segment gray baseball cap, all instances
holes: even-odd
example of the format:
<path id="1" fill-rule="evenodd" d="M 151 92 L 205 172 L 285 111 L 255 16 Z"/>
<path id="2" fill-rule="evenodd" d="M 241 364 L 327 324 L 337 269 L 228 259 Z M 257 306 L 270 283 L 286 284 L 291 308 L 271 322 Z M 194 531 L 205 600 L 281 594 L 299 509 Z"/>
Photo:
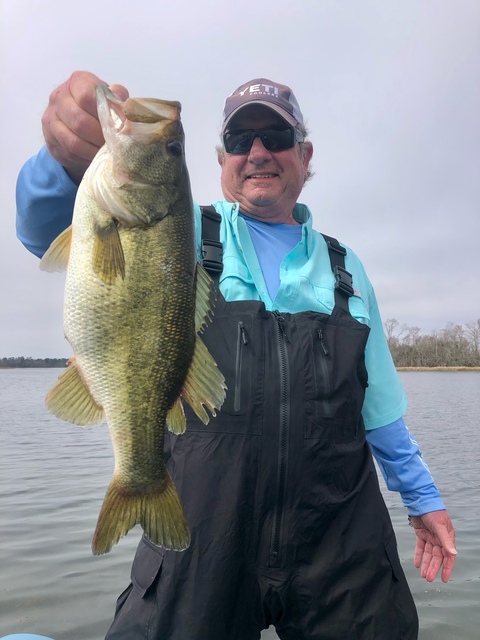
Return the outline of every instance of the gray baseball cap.
<path id="1" fill-rule="evenodd" d="M 222 129 L 222 133 L 226 130 L 231 119 L 235 115 L 243 108 L 254 103 L 263 105 L 273 110 L 292 126 L 299 124 L 303 124 L 303 116 L 297 101 L 292 91 L 288 86 L 277 83 L 264 78 L 259 78 L 250 81 L 240 86 L 226 99 L 223 113 L 224 119 Z"/>

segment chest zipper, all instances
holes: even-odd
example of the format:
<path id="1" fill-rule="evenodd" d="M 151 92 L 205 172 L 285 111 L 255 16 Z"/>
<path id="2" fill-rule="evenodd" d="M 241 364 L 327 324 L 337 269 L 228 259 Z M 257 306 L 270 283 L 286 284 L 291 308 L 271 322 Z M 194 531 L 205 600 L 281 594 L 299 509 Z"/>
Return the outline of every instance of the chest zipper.
<path id="1" fill-rule="evenodd" d="M 278 311 L 272 311 L 277 323 L 277 343 L 280 368 L 281 383 L 280 390 L 279 443 L 275 505 L 273 519 L 271 546 L 269 566 L 278 566 L 279 558 L 280 539 L 284 513 L 286 493 L 288 450 L 288 440 L 290 416 L 289 378 L 288 357 L 286 345 L 288 339 L 285 329 L 285 320 Z"/>
<path id="2" fill-rule="evenodd" d="M 248 340 L 243 321 L 238 321 L 237 340 L 236 358 L 235 369 L 235 378 L 234 401 L 234 412 L 238 413 L 241 408 L 242 373 L 243 353 L 244 349 L 248 344 Z"/>
<path id="3" fill-rule="evenodd" d="M 331 415 L 331 408 L 329 400 L 331 383 L 330 380 L 330 375 L 327 362 L 327 359 L 330 353 L 326 345 L 326 344 L 321 327 L 317 331 L 317 338 L 319 341 L 322 352 L 317 360 L 320 364 L 321 374 L 321 380 L 317 380 L 318 390 L 319 393 L 322 386 L 323 388 L 323 400 L 322 402 L 324 415 L 328 417 Z"/>

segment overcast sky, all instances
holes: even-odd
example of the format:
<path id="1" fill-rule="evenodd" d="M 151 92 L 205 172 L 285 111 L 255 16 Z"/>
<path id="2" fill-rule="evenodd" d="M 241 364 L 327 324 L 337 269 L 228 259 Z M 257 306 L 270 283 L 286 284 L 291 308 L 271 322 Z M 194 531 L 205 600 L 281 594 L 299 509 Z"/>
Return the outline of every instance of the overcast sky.
<path id="1" fill-rule="evenodd" d="M 201 0 L 141 0 L 84 0 L 75 3 L 62 0 L 5 0 L 1 1 L 1 60 L 0 356 L 65 357 L 72 352 L 63 337 L 62 322 L 63 275 L 39 272 L 38 261 L 15 238 L 15 182 L 21 166 L 43 143 L 40 120 L 51 91 L 77 69 L 92 71 L 108 83 L 124 83 L 131 95 L 180 100 L 187 139 L 187 157 L 194 198 L 203 205 L 222 197 L 215 154 L 224 99 L 240 84 L 261 76 L 292 86 L 307 120 L 315 150 L 313 164 L 316 174 L 299 198 L 313 211 L 315 228 L 341 240 L 359 254 L 375 287 L 383 319 L 394 318 L 425 333 L 443 329 L 449 322 L 464 324 L 480 318 L 480 4 L 479 0 L 262 0 Z"/>

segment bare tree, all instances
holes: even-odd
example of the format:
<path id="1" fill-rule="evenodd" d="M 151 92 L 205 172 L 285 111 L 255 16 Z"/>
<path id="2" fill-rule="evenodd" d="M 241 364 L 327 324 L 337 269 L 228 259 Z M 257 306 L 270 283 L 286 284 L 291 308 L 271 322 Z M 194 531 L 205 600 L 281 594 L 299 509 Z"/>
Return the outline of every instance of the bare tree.
<path id="1" fill-rule="evenodd" d="M 468 323 L 464 326 L 458 324 L 450 323 L 441 331 L 435 331 L 428 335 L 421 335 L 421 329 L 417 326 L 408 327 L 405 323 L 401 326 L 397 319 L 389 319 L 384 324 L 386 338 L 396 367 L 421 367 L 458 366 L 467 367 L 480 366 L 480 318 L 475 322 Z"/>

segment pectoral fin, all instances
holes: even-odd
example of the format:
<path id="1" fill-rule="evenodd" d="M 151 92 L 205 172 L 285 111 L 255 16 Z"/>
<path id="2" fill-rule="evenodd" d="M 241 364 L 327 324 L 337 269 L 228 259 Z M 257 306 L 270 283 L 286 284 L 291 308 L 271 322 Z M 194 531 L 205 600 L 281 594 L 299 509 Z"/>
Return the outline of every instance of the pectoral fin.
<path id="1" fill-rule="evenodd" d="M 64 370 L 46 397 L 45 402 L 49 411 L 59 418 L 65 421 L 82 426 L 98 424 L 103 418 L 103 410 L 95 401 L 91 395 L 89 390 L 79 372 L 74 357 L 69 360 L 69 366 Z"/>
<path id="2" fill-rule="evenodd" d="M 72 230 L 71 225 L 54 240 L 40 261 L 40 269 L 49 272 L 62 272 L 67 269 L 71 246 Z"/>
<path id="3" fill-rule="evenodd" d="M 96 223 L 95 228 L 95 235 L 93 261 L 93 271 L 107 284 L 112 285 L 119 275 L 123 280 L 125 276 L 125 260 L 122 246 L 116 223 L 113 219 L 109 219 L 105 224 Z"/>
<path id="4" fill-rule="evenodd" d="M 225 379 L 205 345 L 199 336 L 197 336 L 191 365 L 180 395 L 190 406 L 204 424 L 208 424 L 210 417 L 205 408 L 206 407 L 214 417 L 224 402 L 226 391 Z M 178 400 L 167 415 L 167 427 L 176 434 L 183 433 L 186 427 L 185 417 L 181 418 L 179 414 Z"/>

